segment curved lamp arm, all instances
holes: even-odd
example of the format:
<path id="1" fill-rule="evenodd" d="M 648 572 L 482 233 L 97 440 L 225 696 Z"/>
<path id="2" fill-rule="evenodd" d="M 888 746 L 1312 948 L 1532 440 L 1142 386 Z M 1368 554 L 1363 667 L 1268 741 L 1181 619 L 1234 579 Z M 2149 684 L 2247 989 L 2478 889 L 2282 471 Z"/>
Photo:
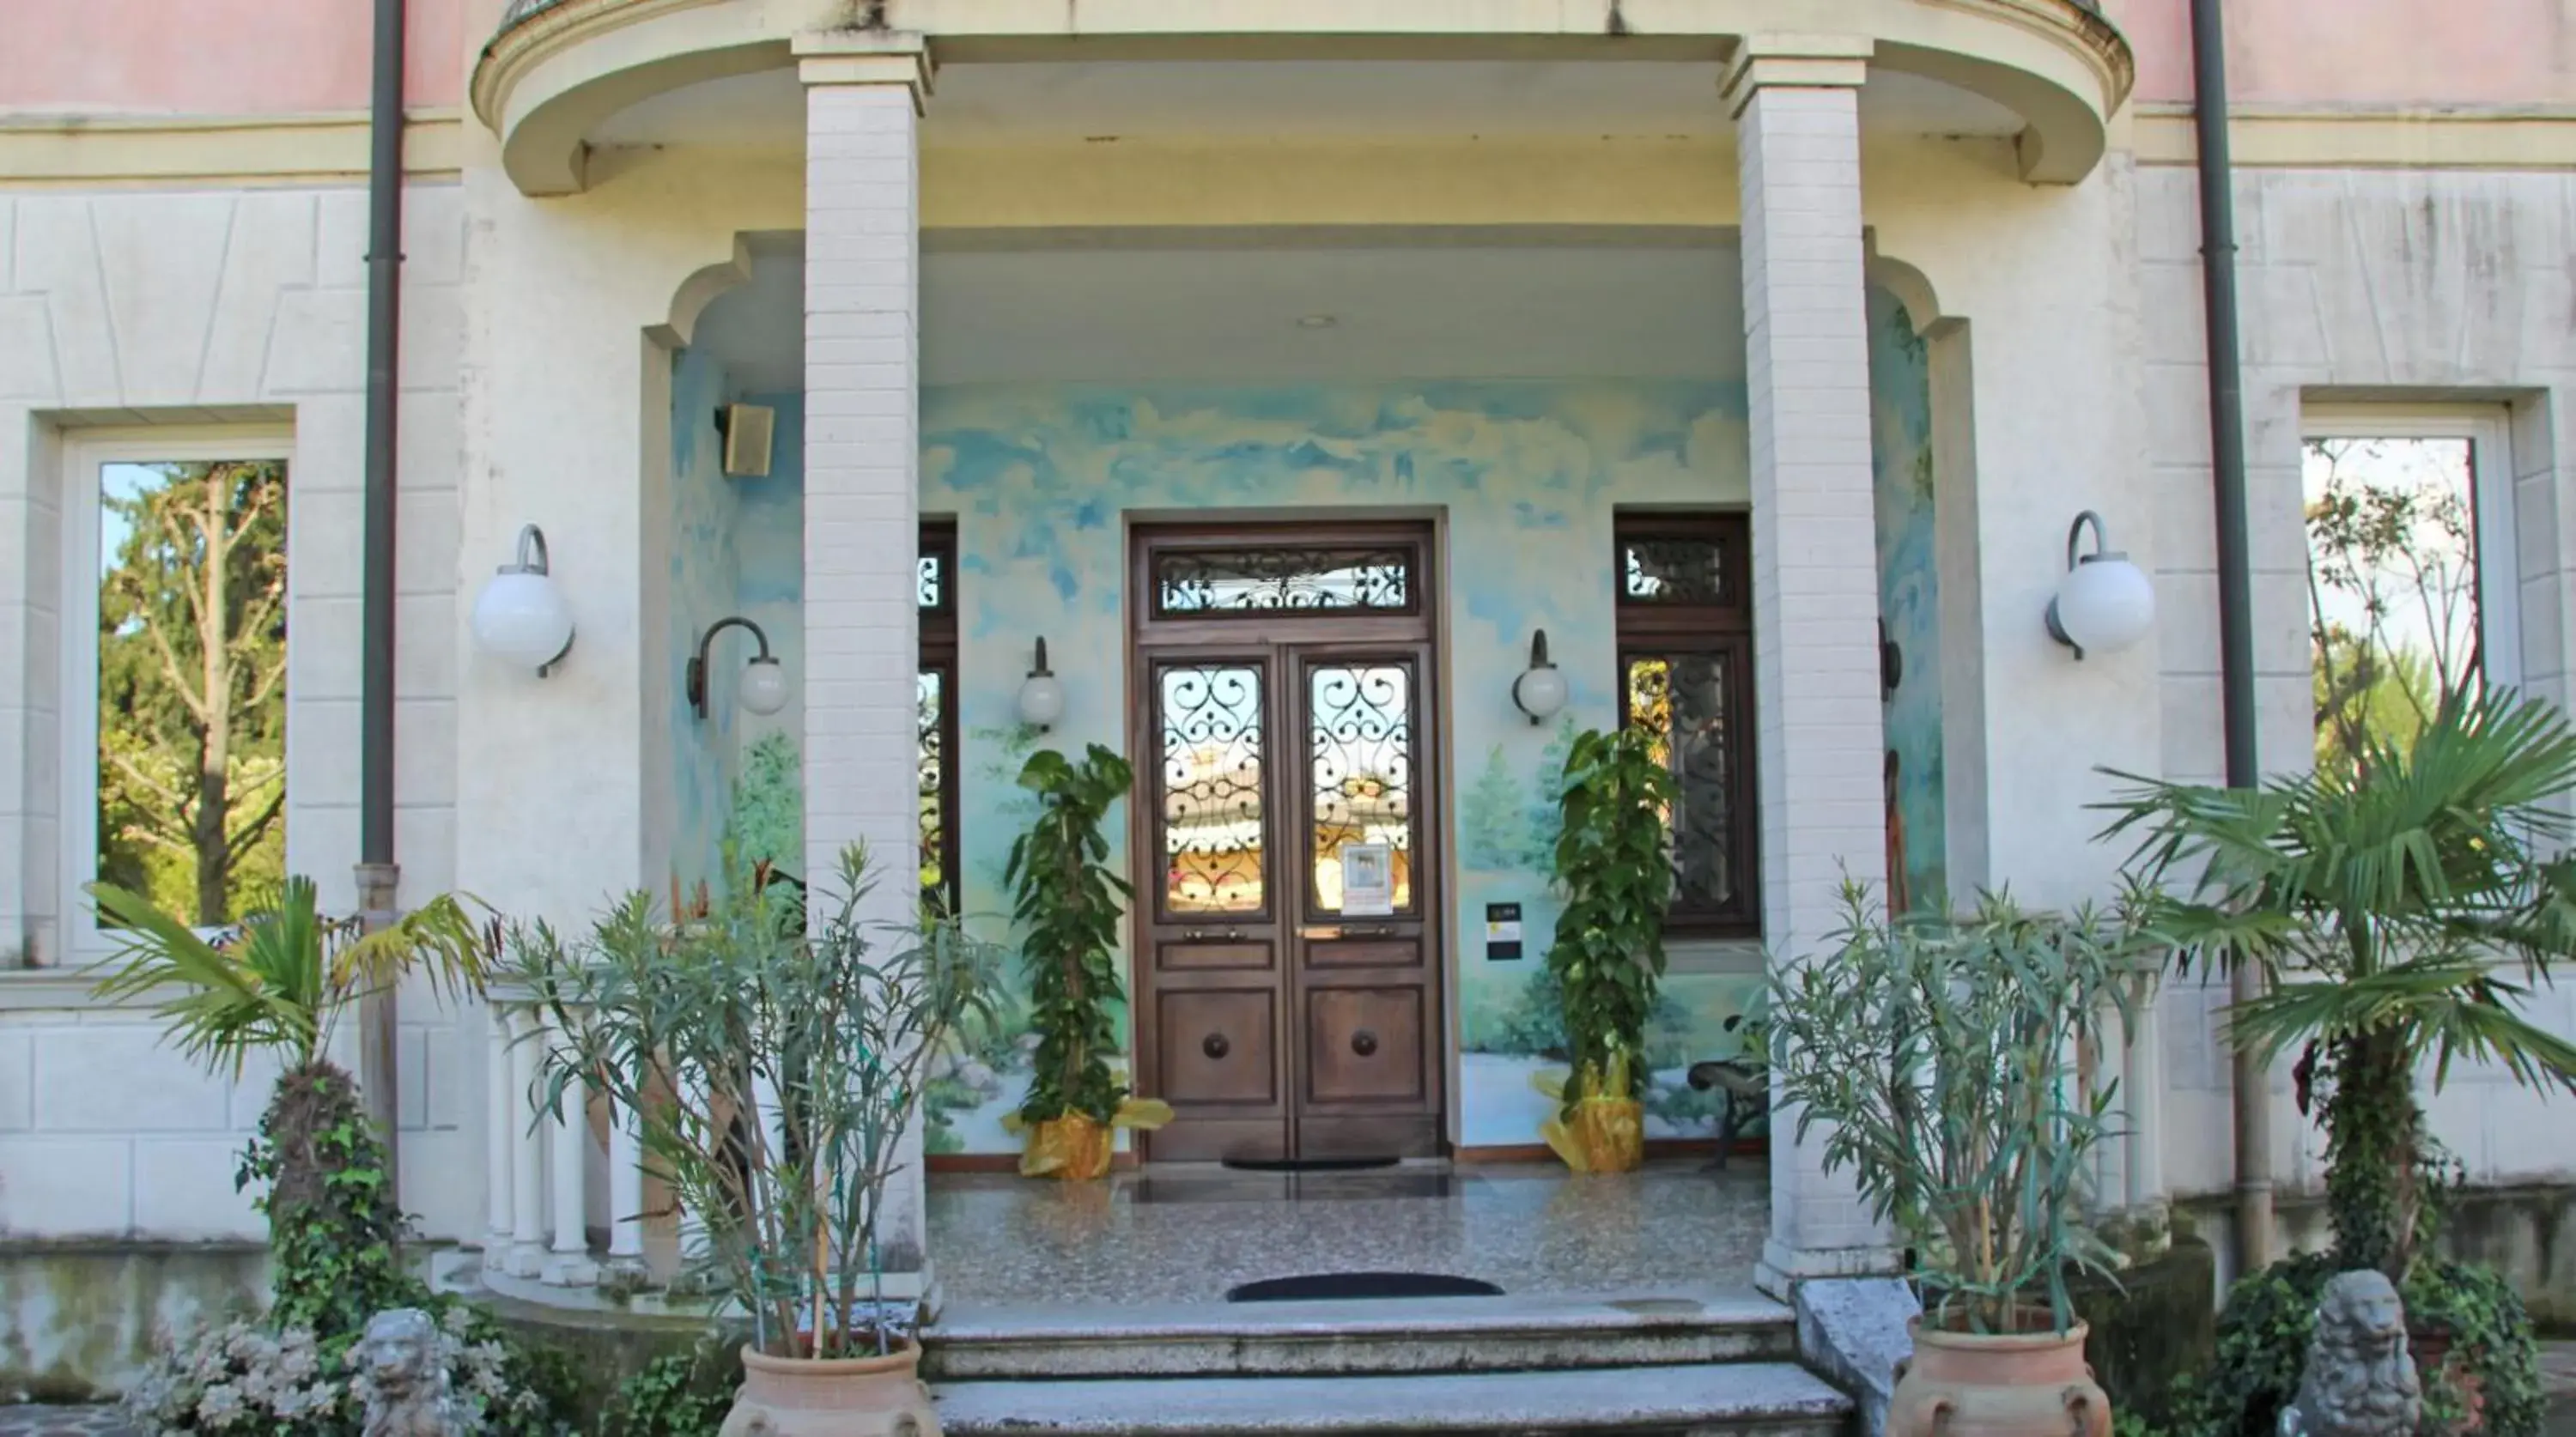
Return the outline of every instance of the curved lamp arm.
<path id="1" fill-rule="evenodd" d="M 718 634 L 729 627 L 740 627 L 750 632 L 759 644 L 756 661 L 772 658 L 766 634 L 754 621 L 738 616 L 729 616 L 716 622 L 704 632 L 696 655 L 687 664 L 685 684 L 686 695 L 695 714 L 702 719 L 707 716 L 707 665 L 712 644 Z"/>

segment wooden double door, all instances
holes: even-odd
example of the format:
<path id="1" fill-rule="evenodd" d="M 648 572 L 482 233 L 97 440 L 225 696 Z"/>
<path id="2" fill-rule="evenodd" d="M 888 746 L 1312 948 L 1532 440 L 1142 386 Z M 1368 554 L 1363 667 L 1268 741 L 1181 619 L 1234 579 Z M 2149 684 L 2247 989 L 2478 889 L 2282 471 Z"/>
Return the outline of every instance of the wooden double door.
<path id="1" fill-rule="evenodd" d="M 1442 1150 L 1445 1027 L 1439 918 L 1431 546 L 1422 527 L 1244 528 L 1137 533 L 1133 725 L 1139 772 L 1136 812 L 1137 1047 L 1139 1089 L 1172 1104 L 1174 1120 L 1147 1141 L 1154 1160 L 1306 1161 L 1435 1155 Z"/>

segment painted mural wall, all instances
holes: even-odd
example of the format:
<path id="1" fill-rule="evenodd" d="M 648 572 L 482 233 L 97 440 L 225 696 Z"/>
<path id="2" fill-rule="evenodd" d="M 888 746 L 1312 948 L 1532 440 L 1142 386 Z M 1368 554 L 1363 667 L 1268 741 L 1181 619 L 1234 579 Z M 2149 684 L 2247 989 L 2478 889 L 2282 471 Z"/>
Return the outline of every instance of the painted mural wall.
<path id="1" fill-rule="evenodd" d="M 1541 975 L 1557 904 L 1545 881 L 1555 829 L 1554 779 L 1575 731 L 1616 722 L 1611 519 L 1622 505 L 1739 507 L 1750 500 L 1744 387 L 1733 383 L 1571 381 L 1202 388 L 971 387 L 928 391 L 923 402 L 922 512 L 957 519 L 963 900 L 972 927 L 1007 942 L 1002 863 L 1029 810 L 1015 779 L 1036 738 L 1017 723 L 1014 698 L 1039 634 L 1067 691 L 1067 712 L 1045 741 L 1071 752 L 1093 741 L 1124 748 L 1126 524 L 1227 511 L 1329 510 L 1344 517 L 1443 515 L 1448 748 L 1455 876 L 1450 884 L 1462 1145 L 1532 1145 L 1551 1102 L 1532 1084 L 1562 1040 Z M 1938 891 L 1943 833 L 1928 411 L 1923 351 L 1894 301 L 1874 296 L 1872 311 L 1882 591 L 1905 671 L 1889 707 L 1909 888 Z M 1681 1081 L 1688 1062 L 1735 1054 L 1759 1005 L 1761 954 L 1753 944 L 1680 944 L 1653 1026 L 1650 1134 L 1701 1137 L 1711 1130 L 1713 1104 Z M 781 413 L 774 474 L 734 488 L 729 520 L 735 605 L 766 625 L 794 673 L 802 672 L 793 580 L 801 547 L 798 396 L 763 395 Z M 943 1067 L 933 1098 L 932 1151 L 1015 1152 L 1001 1125 L 1026 1080 L 1017 998 Z M 724 815 L 701 811 L 747 857 L 796 854 L 796 710 L 734 727 Z M 1572 698 L 1556 724 L 1534 728 L 1508 698 L 1538 627 L 1549 631 Z M 1522 905 L 1526 956 L 1501 962 L 1485 956 L 1486 906 Z M 1115 817 L 1122 867 L 1128 813 Z"/>

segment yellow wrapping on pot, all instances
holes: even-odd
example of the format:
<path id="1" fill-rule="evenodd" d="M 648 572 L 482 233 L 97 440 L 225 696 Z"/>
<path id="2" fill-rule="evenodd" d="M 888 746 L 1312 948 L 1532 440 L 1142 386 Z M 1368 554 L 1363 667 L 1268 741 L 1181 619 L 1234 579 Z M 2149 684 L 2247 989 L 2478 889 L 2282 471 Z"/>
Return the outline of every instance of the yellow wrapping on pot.
<path id="1" fill-rule="evenodd" d="M 1625 1054 L 1613 1057 L 1608 1079 L 1585 1084 L 1582 1090 L 1590 1094 L 1575 1101 L 1569 1114 L 1562 1105 L 1571 1074 L 1542 1072 L 1532 1075 L 1532 1086 L 1561 1105 L 1558 1114 L 1541 1122 L 1540 1133 L 1550 1148 L 1573 1172 L 1608 1173 L 1632 1171 L 1641 1165 L 1643 1156 L 1643 1103 L 1637 1099 L 1598 1095 L 1627 1090 L 1629 1069 Z"/>
<path id="2" fill-rule="evenodd" d="M 1133 1098 L 1125 1099 L 1109 1124 L 1097 1124 L 1085 1115 L 1071 1113 L 1031 1125 L 1015 1113 L 1003 1118 L 1005 1130 L 1025 1135 L 1024 1151 L 1018 1170 L 1024 1176 L 1080 1181 L 1103 1177 L 1111 1168 L 1114 1131 L 1119 1128 L 1154 1130 L 1171 1121 L 1172 1109 L 1164 1101 Z"/>

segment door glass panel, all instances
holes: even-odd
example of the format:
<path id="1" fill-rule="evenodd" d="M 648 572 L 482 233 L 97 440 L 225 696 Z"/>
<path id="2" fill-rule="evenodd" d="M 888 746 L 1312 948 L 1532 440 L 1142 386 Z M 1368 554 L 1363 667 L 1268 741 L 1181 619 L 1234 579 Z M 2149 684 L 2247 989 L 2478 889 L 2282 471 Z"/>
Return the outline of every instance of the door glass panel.
<path id="1" fill-rule="evenodd" d="M 1409 666 L 1393 664 L 1326 664 L 1308 670 L 1311 845 L 1315 905 L 1321 911 L 1342 912 L 1346 883 L 1344 845 L 1381 845 L 1386 848 L 1393 910 L 1406 913 L 1413 907 L 1411 870 L 1415 786 L 1412 676 Z"/>
<path id="2" fill-rule="evenodd" d="M 1277 549 L 1169 551 L 1155 557 L 1156 605 L 1160 616 L 1244 614 L 1286 610 L 1410 611 L 1412 550 L 1405 548 L 1371 549 Z"/>
<path id="3" fill-rule="evenodd" d="M 1674 776 L 1678 800 L 1668 818 L 1671 833 L 1670 860 L 1674 872 L 1673 911 L 1681 913 L 1722 911 L 1735 901 L 1733 816 L 1729 804 L 1732 747 L 1729 656 L 1723 651 L 1631 656 L 1626 663 L 1628 720 L 1657 735 L 1656 751 Z"/>
<path id="4" fill-rule="evenodd" d="M 1162 819 L 1166 864 L 1163 893 L 1166 910 L 1176 914 L 1251 914 L 1265 910 L 1266 882 L 1262 674 L 1258 667 L 1241 663 L 1165 667 L 1159 671 L 1157 698 L 1162 770 Z"/>
<path id="5" fill-rule="evenodd" d="M 948 795 L 944 713 L 946 673 L 942 668 L 926 667 L 917 672 L 916 705 L 920 890 L 925 908 L 945 913 L 955 910 L 955 876 L 948 870 Z"/>

